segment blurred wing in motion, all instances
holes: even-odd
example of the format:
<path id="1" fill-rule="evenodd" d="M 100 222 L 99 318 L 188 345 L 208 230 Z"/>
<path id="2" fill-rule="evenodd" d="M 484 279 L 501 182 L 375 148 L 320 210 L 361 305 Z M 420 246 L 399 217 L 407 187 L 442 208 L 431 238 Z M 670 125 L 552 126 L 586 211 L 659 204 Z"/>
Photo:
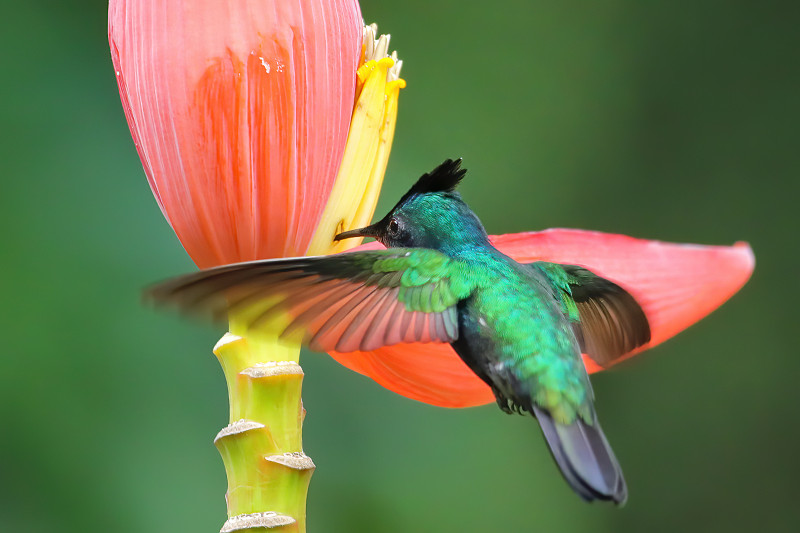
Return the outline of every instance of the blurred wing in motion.
<path id="1" fill-rule="evenodd" d="M 574 323 L 574 330 L 580 344 L 581 350 L 601 366 L 608 366 L 621 356 L 650 341 L 651 333 L 649 323 L 640 305 L 630 294 L 618 285 L 579 266 L 540 262 L 528 264 L 544 272 L 561 292 L 559 296 L 567 309 L 567 314 L 571 315 L 569 307 L 574 303 L 578 321 Z"/>
<path id="2" fill-rule="evenodd" d="M 204 270 L 163 282 L 147 290 L 145 296 L 159 303 L 175 305 L 184 312 L 210 315 L 217 320 L 224 320 L 230 312 L 246 318 L 248 329 L 278 327 L 281 337 L 301 340 L 315 351 L 367 351 L 402 342 L 452 342 L 458 338 L 457 303 L 472 291 L 464 281 L 464 265 L 434 250 L 397 248 L 317 257 L 305 257 L 247 262 Z"/>

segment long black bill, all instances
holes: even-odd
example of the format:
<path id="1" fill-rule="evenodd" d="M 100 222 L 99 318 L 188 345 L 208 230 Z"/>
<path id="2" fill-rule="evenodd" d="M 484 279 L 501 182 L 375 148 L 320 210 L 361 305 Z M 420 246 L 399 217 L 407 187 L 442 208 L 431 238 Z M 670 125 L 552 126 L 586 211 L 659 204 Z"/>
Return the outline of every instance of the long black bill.
<path id="1" fill-rule="evenodd" d="M 370 237 L 377 238 L 379 229 L 377 223 L 369 226 L 344 232 L 338 234 L 334 237 L 334 241 L 339 241 L 345 239 L 359 237 Z"/>

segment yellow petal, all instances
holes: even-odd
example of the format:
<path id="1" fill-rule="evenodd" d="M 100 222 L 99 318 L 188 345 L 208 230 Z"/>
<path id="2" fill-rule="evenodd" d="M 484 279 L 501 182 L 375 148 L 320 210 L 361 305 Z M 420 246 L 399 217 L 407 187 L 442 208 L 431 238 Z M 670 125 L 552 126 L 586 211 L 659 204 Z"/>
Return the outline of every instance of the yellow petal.
<path id="1" fill-rule="evenodd" d="M 399 90 L 405 86 L 405 80 L 397 79 L 398 69 L 402 62 L 398 61 L 395 55 L 371 60 L 370 55 L 385 55 L 389 36 L 382 36 L 377 42 L 366 32 L 365 41 L 365 60 L 357 72 L 357 95 L 343 159 L 327 204 L 306 255 L 320 255 L 341 252 L 360 244 L 361 239 L 349 239 L 334 243 L 333 237 L 340 232 L 368 225 L 374 213 L 390 152 L 395 128 Z"/>

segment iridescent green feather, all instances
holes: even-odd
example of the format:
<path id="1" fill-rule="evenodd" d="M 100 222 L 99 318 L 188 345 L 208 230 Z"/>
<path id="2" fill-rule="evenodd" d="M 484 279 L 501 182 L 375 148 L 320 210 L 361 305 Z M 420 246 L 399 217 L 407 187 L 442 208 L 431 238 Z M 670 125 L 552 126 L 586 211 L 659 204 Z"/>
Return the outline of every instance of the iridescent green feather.
<path id="1" fill-rule="evenodd" d="M 563 311 L 570 321 L 575 322 L 579 321 L 578 309 L 573 298 L 571 286 L 575 284 L 578 280 L 563 268 L 560 264 L 545 262 L 536 262 L 529 265 L 536 268 L 546 275 L 552 284 L 554 289 L 553 293 L 557 300 L 561 303 Z"/>
<path id="2" fill-rule="evenodd" d="M 386 285 L 399 287 L 398 299 L 405 304 L 407 311 L 440 312 L 455 305 L 458 301 L 468 296 L 473 288 L 462 280 L 457 283 L 451 283 L 453 277 L 459 270 L 458 260 L 452 259 L 437 251 L 429 249 L 393 249 L 374 253 L 386 256 L 375 260 L 372 266 L 372 271 L 386 273 L 402 272 L 401 277 L 391 276 L 392 284 Z"/>
<path id="3" fill-rule="evenodd" d="M 494 329 L 495 349 L 501 351 L 499 360 L 510 372 L 519 389 L 502 391 L 507 398 L 523 399 L 526 395 L 536 404 L 548 410 L 558 422 L 568 424 L 575 420 L 576 415 L 587 421 L 592 421 L 592 397 L 591 388 L 570 323 L 578 320 L 577 310 L 571 297 L 568 274 L 554 264 L 541 262 L 541 268 L 531 269 L 510 263 L 505 258 L 494 253 L 481 253 L 475 259 L 483 268 L 470 270 L 478 279 L 478 289 L 473 296 L 473 305 L 480 310 L 485 321 Z"/>

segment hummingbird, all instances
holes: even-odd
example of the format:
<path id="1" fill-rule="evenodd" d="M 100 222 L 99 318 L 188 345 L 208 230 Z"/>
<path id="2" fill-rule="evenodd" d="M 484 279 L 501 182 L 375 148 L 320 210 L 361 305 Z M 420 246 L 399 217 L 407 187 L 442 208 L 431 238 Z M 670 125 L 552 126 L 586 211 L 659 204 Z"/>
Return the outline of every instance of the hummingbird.
<path id="1" fill-rule="evenodd" d="M 491 388 L 502 411 L 531 415 L 538 421 L 549 449 L 567 484 L 586 501 L 601 500 L 624 504 L 628 493 L 622 470 L 597 419 L 591 383 L 581 357 L 582 351 L 602 366 L 650 340 L 650 328 L 646 316 L 634 298 L 620 286 L 579 266 L 545 262 L 519 263 L 494 248 L 482 224 L 455 189 L 466 174 L 459 160 L 448 159 L 418 180 L 383 219 L 369 226 L 337 234 L 335 240 L 370 236 L 384 245 L 386 250 L 358 251 L 326 256 L 260 260 L 217 267 L 178 277 L 152 287 L 147 294 L 157 302 L 171 304 L 187 312 L 206 312 L 221 320 L 231 311 L 252 308 L 255 302 L 265 302 L 246 324 L 254 330 L 280 321 L 280 337 L 299 340 L 315 351 L 367 351 L 399 343 L 449 343 L 467 366 Z"/>

